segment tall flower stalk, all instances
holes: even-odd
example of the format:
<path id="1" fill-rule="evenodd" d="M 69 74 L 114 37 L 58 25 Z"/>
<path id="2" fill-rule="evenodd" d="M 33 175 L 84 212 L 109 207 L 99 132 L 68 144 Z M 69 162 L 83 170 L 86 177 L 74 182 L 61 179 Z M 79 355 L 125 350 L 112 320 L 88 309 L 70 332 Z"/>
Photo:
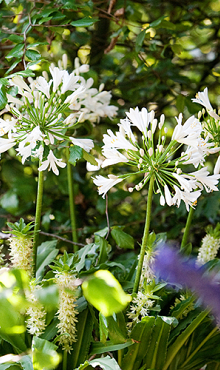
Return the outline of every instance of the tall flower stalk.
<path id="1" fill-rule="evenodd" d="M 149 182 L 146 218 L 144 232 L 135 280 L 134 284 L 133 293 L 137 293 L 149 234 L 152 201 L 153 193 L 160 194 L 160 204 L 170 206 L 175 205 L 179 207 L 182 200 L 185 203 L 187 211 L 193 206 L 200 195 L 203 188 L 208 192 L 218 190 L 217 185 L 220 174 L 210 175 L 206 167 L 197 168 L 199 165 L 203 166 L 207 152 L 214 149 L 211 143 L 203 143 L 201 135 L 203 129 L 201 123 L 193 116 L 188 119 L 185 123 L 182 123 L 182 113 L 177 119 L 177 124 L 174 129 L 173 134 L 169 143 L 167 141 L 167 129 L 164 124 L 165 116 L 161 115 L 159 120 L 155 119 L 155 111 L 148 112 L 146 108 L 139 109 L 135 108 L 126 113 L 126 119 L 120 120 L 118 132 L 114 133 L 109 129 L 103 138 L 104 144 L 102 151 L 105 158 L 102 163 L 102 168 L 119 163 L 123 163 L 128 166 L 134 171 L 118 175 L 109 174 L 107 179 L 101 175 L 96 176 L 93 180 L 98 187 L 99 194 L 103 196 L 115 185 L 121 182 L 131 176 L 135 179 L 142 177 L 137 184 L 128 188 L 128 192 L 139 191 Z M 189 163 L 195 167 L 195 171 L 189 173 L 184 171 Z M 188 147 L 184 150 L 178 158 L 177 153 L 184 144 Z"/>
<path id="2" fill-rule="evenodd" d="M 55 156 L 58 152 L 61 157 L 63 153 L 59 151 L 61 145 L 68 148 L 70 144 L 81 148 L 83 155 L 91 150 L 94 145 L 92 139 L 76 138 L 76 126 L 86 120 L 90 120 L 91 123 L 95 122 L 101 117 L 107 116 L 111 118 L 115 115 L 117 108 L 110 105 L 111 92 L 103 91 L 103 84 L 99 90 L 92 87 L 94 81 L 91 78 L 86 81 L 80 74 L 88 71 L 89 65 L 80 65 L 77 58 L 74 69 L 70 75 L 66 69 L 67 63 L 67 58 L 64 54 L 62 61 L 57 68 L 52 63 L 49 68 L 51 79 L 44 70 L 43 75 L 34 79 L 29 77 L 28 84 L 21 76 L 17 75 L 8 80 L 8 91 L 7 95 L 8 103 L 5 107 L 11 115 L 10 119 L 0 119 L 0 154 L 13 147 L 17 146 L 16 150 L 21 157 L 23 165 L 28 157 L 35 158 L 39 161 L 38 189 L 37 194 L 34 237 L 33 264 L 34 273 L 36 270 L 36 259 L 40 225 L 43 190 L 43 171 L 48 170 L 52 170 L 54 174 L 59 175 L 59 171 L 58 167 L 65 168 L 66 164 L 62 159 Z M 71 222 L 73 233 L 73 241 L 77 240 L 74 204 L 72 177 L 70 165 L 68 165 L 69 192 L 71 200 L 70 205 Z"/>

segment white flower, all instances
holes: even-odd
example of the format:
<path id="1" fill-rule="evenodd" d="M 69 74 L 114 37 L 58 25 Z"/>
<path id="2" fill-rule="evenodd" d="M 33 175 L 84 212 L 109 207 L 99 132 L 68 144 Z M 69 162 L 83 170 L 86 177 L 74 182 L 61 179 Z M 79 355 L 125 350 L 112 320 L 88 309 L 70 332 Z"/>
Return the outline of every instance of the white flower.
<path id="1" fill-rule="evenodd" d="M 197 260 L 197 265 L 201 266 L 209 261 L 213 260 L 216 256 L 220 247 L 220 239 L 214 237 L 209 234 L 208 234 L 202 239 L 202 243 L 200 248 L 199 248 Z"/>
<path id="2" fill-rule="evenodd" d="M 127 119 L 122 119 L 120 120 L 120 124 L 118 124 L 119 127 L 123 127 L 124 130 L 129 139 L 130 139 L 135 145 L 136 141 L 135 137 L 131 129 L 131 125 L 130 121 L 126 118 Z"/>
<path id="3" fill-rule="evenodd" d="M 32 272 L 32 264 L 33 256 L 32 258 L 33 245 L 33 241 L 30 237 L 24 236 L 17 236 L 15 237 L 11 237 L 9 240 L 10 244 L 9 249 L 10 247 L 10 251 L 11 261 L 14 268 L 24 269 L 31 278 Z"/>
<path id="4" fill-rule="evenodd" d="M 210 116 L 217 120 L 220 120 L 220 117 L 215 113 L 211 104 L 209 100 L 208 93 L 208 88 L 206 87 L 203 92 L 199 92 L 196 94 L 196 98 L 193 98 L 192 101 L 199 104 L 203 105 L 207 110 Z"/>
<path id="5" fill-rule="evenodd" d="M 129 160 L 122 154 L 117 150 L 116 149 L 112 149 L 106 148 L 104 145 L 102 153 L 106 158 L 103 162 L 101 166 L 103 168 L 108 166 L 111 165 L 122 162 L 128 162 Z"/>
<path id="6" fill-rule="evenodd" d="M 0 138 L 0 153 L 2 153 L 8 150 L 14 146 L 15 144 L 16 146 L 16 143 L 14 139 L 12 139 Z"/>
<path id="7" fill-rule="evenodd" d="M 90 139 L 78 139 L 71 137 L 69 137 L 69 138 L 73 144 L 78 146 L 85 150 L 86 152 L 90 152 L 91 150 L 94 146 L 94 144 L 92 140 Z"/>
<path id="8" fill-rule="evenodd" d="M 141 112 L 137 106 L 135 109 L 130 109 L 130 111 L 125 113 L 133 124 L 135 126 L 146 136 L 147 130 L 150 122 L 153 121 L 154 117 L 154 111 L 152 111 L 149 113 L 146 108 L 142 108 Z"/>
<path id="9" fill-rule="evenodd" d="M 64 71 L 60 70 L 58 67 L 54 67 L 53 70 L 50 65 L 49 69 L 53 79 L 53 92 L 57 92 L 56 91 L 61 83 L 64 75 Z"/>
<path id="10" fill-rule="evenodd" d="M 22 156 L 22 162 L 24 165 L 25 160 L 32 154 L 32 148 L 33 150 L 36 146 L 38 141 L 42 141 L 43 139 L 43 135 L 39 127 L 40 126 L 36 126 L 30 133 L 26 135 L 25 139 L 21 140 L 19 144 L 18 149 L 15 149 L 19 152 L 17 153 Z"/>
<path id="11" fill-rule="evenodd" d="M 70 90 L 72 91 L 79 87 L 78 86 L 77 82 L 79 81 L 79 77 L 74 74 L 74 72 L 73 71 L 70 75 L 67 71 L 64 71 L 63 79 L 63 83 L 61 89 L 61 94 L 64 94 L 66 91 Z"/>
<path id="12" fill-rule="evenodd" d="M 189 211 L 189 207 L 193 207 L 193 203 L 195 203 L 200 195 L 201 195 L 201 191 L 199 190 L 191 192 L 183 191 L 182 191 L 175 185 L 174 184 L 175 194 L 173 198 L 173 204 L 176 204 L 178 208 L 180 205 L 181 200 L 183 200 L 186 206 L 187 211 Z"/>
<path id="13" fill-rule="evenodd" d="M 67 272 L 58 272 L 56 275 L 56 283 L 58 284 L 59 292 L 59 305 L 58 316 L 59 322 L 57 326 L 58 330 L 59 338 L 58 340 L 60 345 L 61 345 L 63 350 L 70 352 L 72 349 L 72 344 L 77 341 L 76 332 L 77 315 L 78 313 L 76 306 L 76 301 L 75 292 L 76 288 L 74 285 L 74 277 Z"/>
<path id="14" fill-rule="evenodd" d="M 41 165 L 38 169 L 39 171 L 43 171 L 47 169 L 47 167 L 49 172 L 52 168 L 52 171 L 57 175 L 59 175 L 59 171 L 57 167 L 58 166 L 62 168 L 64 168 L 66 165 L 66 163 L 62 162 L 62 159 L 59 159 L 55 157 L 51 149 L 48 156 L 47 155 L 47 160 L 43 161 Z"/>
<path id="15" fill-rule="evenodd" d="M 87 162 L 86 163 L 86 168 L 88 172 L 98 171 L 101 167 L 101 165 L 103 161 L 102 159 L 96 158 L 97 165 L 92 165 L 91 163 Z"/>
<path id="16" fill-rule="evenodd" d="M 196 187 L 195 184 L 195 179 L 194 179 L 190 177 L 189 176 L 187 180 L 184 176 L 185 175 L 179 175 L 176 173 L 172 173 L 173 177 L 175 177 L 181 186 L 181 188 L 187 192 L 191 192 Z"/>
<path id="17" fill-rule="evenodd" d="M 28 299 L 30 305 L 26 313 L 29 316 L 27 320 L 26 320 L 28 332 L 32 335 L 40 336 L 44 331 L 46 327 L 46 312 L 43 306 L 37 299 L 35 295 L 35 291 L 42 289 L 40 286 L 36 285 L 30 284 L 30 293 L 28 290 L 26 293 L 27 297 L 27 301 Z"/>
<path id="18" fill-rule="evenodd" d="M 44 77 L 41 76 L 37 78 L 36 88 L 40 91 L 44 93 L 49 100 L 50 97 L 50 88 L 52 81 L 51 79 L 49 82 L 49 84 Z"/>
<path id="19" fill-rule="evenodd" d="M 220 177 L 220 175 L 218 174 L 210 175 L 209 177 L 209 172 L 206 167 L 203 168 L 194 172 L 188 174 L 194 176 L 196 180 L 197 180 L 196 185 L 202 189 L 203 185 L 207 192 L 214 191 L 218 191 L 218 189 L 216 185 L 218 184 L 218 181 Z"/>
<path id="20" fill-rule="evenodd" d="M 167 204 L 169 205 L 167 206 L 172 206 L 174 204 L 173 201 L 171 194 L 167 185 L 165 185 L 164 188 L 165 199 Z"/>
<path id="21" fill-rule="evenodd" d="M 99 195 L 103 194 L 102 197 L 104 198 L 107 192 L 115 185 L 123 180 L 123 178 L 120 178 L 114 175 L 108 175 L 108 178 L 106 178 L 100 175 L 99 174 L 96 178 L 92 178 L 94 183 L 98 188 Z"/>
<path id="22" fill-rule="evenodd" d="M 220 157 L 219 155 L 214 168 L 214 173 L 215 175 L 220 173 Z"/>
<path id="23" fill-rule="evenodd" d="M 182 114 L 180 114 L 178 118 L 176 116 L 177 124 L 174 129 L 172 137 L 172 140 L 174 140 L 180 143 L 186 144 L 186 145 L 194 147 L 198 147 L 198 140 L 202 131 L 202 127 L 201 124 L 198 119 L 197 119 L 193 116 L 191 116 L 182 126 Z"/>
<path id="24" fill-rule="evenodd" d="M 16 98 L 9 94 L 6 94 L 8 102 L 11 103 L 13 103 L 21 106 L 25 103 L 24 102 L 17 98 Z"/>
<path id="25" fill-rule="evenodd" d="M 106 147 L 106 148 L 111 149 L 111 148 L 120 149 L 130 150 L 137 151 L 139 150 L 127 140 L 122 132 L 123 131 L 116 132 L 116 134 L 112 134 L 114 133 L 109 129 L 107 131 L 108 134 L 104 134 L 103 137 L 103 141 Z"/>
<path id="26" fill-rule="evenodd" d="M 17 75 L 18 76 L 14 76 L 12 79 L 13 84 L 17 86 L 22 90 L 27 90 L 25 91 L 31 92 L 31 90 L 27 84 L 25 82 L 21 76 Z"/>

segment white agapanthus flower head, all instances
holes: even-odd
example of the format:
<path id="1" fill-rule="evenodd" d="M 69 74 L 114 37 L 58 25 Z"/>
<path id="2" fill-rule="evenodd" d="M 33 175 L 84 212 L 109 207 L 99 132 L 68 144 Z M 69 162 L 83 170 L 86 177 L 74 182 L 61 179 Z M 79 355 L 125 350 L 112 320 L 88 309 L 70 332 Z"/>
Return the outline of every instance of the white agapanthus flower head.
<path id="1" fill-rule="evenodd" d="M 79 146 L 88 153 L 92 149 L 94 145 L 91 139 L 83 139 L 66 135 L 67 129 L 75 129 L 75 125 L 89 119 L 92 123 L 98 121 L 100 117 L 108 116 L 110 119 L 116 114 L 117 108 L 110 105 L 111 93 L 103 90 L 103 85 L 98 89 L 92 87 L 94 81 L 91 77 L 87 82 L 80 74 L 89 71 L 89 65 L 80 65 L 78 58 L 75 64 L 75 69 L 70 73 L 66 70 L 67 62 L 67 57 L 63 56 L 62 61 L 58 62 L 59 67 L 55 66 L 52 63 L 49 68 L 50 78 L 45 70 L 42 75 L 34 79 L 29 77 L 27 82 L 19 75 L 14 76 L 9 82 L 11 86 L 17 94 L 7 94 L 8 102 L 6 108 L 11 115 L 11 119 L 0 119 L 0 154 L 15 146 L 19 156 L 21 156 L 23 164 L 29 157 L 39 158 L 40 162 L 39 170 L 52 170 L 57 176 L 59 173 L 57 166 L 64 168 L 65 166 L 64 160 L 56 158 L 54 150 L 59 147 L 60 143 L 65 141 L 71 145 L 75 145 Z"/>
<path id="2" fill-rule="evenodd" d="M 126 113 L 127 118 L 120 120 L 119 129 L 115 134 L 109 129 L 103 137 L 104 145 L 102 149 L 102 153 L 105 158 L 101 166 L 102 168 L 120 163 L 129 166 L 133 171 L 125 174 L 115 175 L 109 175 L 108 178 L 99 175 L 93 179 L 94 183 L 98 186 L 99 193 L 104 197 L 113 186 L 132 175 L 133 178 L 142 176 L 142 179 L 135 185 L 128 188 L 129 192 L 142 189 L 144 185 L 148 183 L 152 176 L 154 177 L 154 192 L 160 194 L 160 201 L 161 205 L 166 204 L 180 206 L 181 200 L 185 203 L 187 211 L 193 206 L 203 189 L 209 192 L 218 190 L 217 185 L 220 174 L 210 175 L 206 167 L 190 173 L 184 171 L 185 165 L 190 163 L 196 168 L 205 161 L 205 156 L 215 149 L 201 138 L 202 126 L 198 119 L 192 115 L 186 122 L 182 123 L 182 114 L 177 119 L 177 124 L 174 129 L 173 134 L 169 143 L 167 143 L 167 129 L 164 124 L 165 118 L 163 114 L 157 121 L 154 110 L 149 112 L 146 108 L 135 108 Z M 183 145 L 187 147 L 178 158 L 176 154 Z"/>

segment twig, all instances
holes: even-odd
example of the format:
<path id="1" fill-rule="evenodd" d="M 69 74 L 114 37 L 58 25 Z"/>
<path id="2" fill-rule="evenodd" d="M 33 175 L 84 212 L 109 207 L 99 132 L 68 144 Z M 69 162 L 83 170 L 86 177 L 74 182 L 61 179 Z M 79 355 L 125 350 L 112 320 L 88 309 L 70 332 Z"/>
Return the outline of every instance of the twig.
<path id="1" fill-rule="evenodd" d="M 62 237 L 55 234 L 52 234 L 41 231 L 38 232 L 43 235 L 52 237 L 66 242 L 72 244 L 84 247 L 85 245 L 86 244 L 78 243 L 77 243 Z"/>

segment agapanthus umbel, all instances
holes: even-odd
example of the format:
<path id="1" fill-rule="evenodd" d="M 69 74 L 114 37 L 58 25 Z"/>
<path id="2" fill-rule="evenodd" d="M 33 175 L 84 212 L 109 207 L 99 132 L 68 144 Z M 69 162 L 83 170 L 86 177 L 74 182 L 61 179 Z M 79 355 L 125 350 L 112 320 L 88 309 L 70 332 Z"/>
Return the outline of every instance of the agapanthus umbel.
<path id="1" fill-rule="evenodd" d="M 26 313 L 28 317 L 26 321 L 27 327 L 29 333 L 36 336 L 40 336 L 44 331 L 46 327 L 46 312 L 43 305 L 40 303 L 36 297 L 35 292 L 40 289 L 41 289 L 41 287 L 37 285 L 34 282 L 30 284 L 30 291 L 27 291 L 26 294 L 27 299 L 30 305 L 29 306 Z"/>
<path id="2" fill-rule="evenodd" d="M 59 294 L 59 305 L 58 316 L 59 322 L 57 326 L 58 330 L 58 334 L 60 335 L 59 339 L 59 343 L 62 347 L 63 350 L 70 352 L 72 349 L 72 344 L 77 341 L 76 329 L 77 317 L 78 312 L 76 308 L 76 288 L 74 284 L 74 277 L 70 273 L 63 271 L 65 272 L 58 272 L 56 275 L 56 283 L 58 284 Z"/>
<path id="3" fill-rule="evenodd" d="M 20 235 L 13 237 L 9 238 L 10 246 L 9 244 L 11 260 L 13 267 L 18 268 L 24 269 L 28 274 L 31 278 L 32 274 L 32 261 L 33 243 L 33 239 L 29 236 L 24 235 Z"/>
<path id="4" fill-rule="evenodd" d="M 94 81 L 91 78 L 87 81 L 79 74 L 88 71 L 89 65 L 78 65 L 73 72 L 69 74 L 67 70 L 63 69 L 66 64 L 66 58 L 64 58 L 59 68 L 52 65 L 49 68 L 51 76 L 50 80 L 46 72 L 35 79 L 29 78 L 27 84 L 20 75 L 14 76 L 9 82 L 17 93 L 16 95 L 7 94 L 8 101 L 7 110 L 12 115 L 10 119 L 0 119 L 0 136 L 7 136 L 0 138 L 0 154 L 17 145 L 17 152 L 22 158 L 22 163 L 31 156 L 39 158 L 41 165 L 38 170 L 52 169 L 55 174 L 59 174 L 58 167 L 64 168 L 66 165 L 61 158 L 55 158 L 54 151 L 61 142 L 65 142 L 79 146 L 88 152 L 92 149 L 94 145 L 92 139 L 76 138 L 67 134 L 69 129 L 75 129 L 75 125 L 89 118 L 93 122 L 97 121 L 100 117 L 107 116 L 111 118 L 116 114 L 117 108 L 110 105 L 111 92 L 102 91 L 103 85 L 98 90 L 92 87 Z"/>
<path id="5" fill-rule="evenodd" d="M 163 114 L 160 116 L 159 121 L 155 118 L 155 111 L 148 112 L 146 108 L 139 110 L 139 108 L 135 108 L 126 113 L 127 118 L 120 120 L 118 132 L 114 133 L 109 129 L 103 138 L 104 144 L 102 152 L 105 159 L 101 165 L 103 168 L 115 164 L 122 163 L 129 166 L 134 171 L 118 175 L 110 175 L 106 178 L 100 175 L 94 178 L 94 182 L 98 187 L 99 194 L 105 195 L 114 185 L 131 176 L 134 178 L 142 176 L 142 179 L 134 186 L 128 188 L 128 191 L 141 190 L 149 181 L 152 176 L 154 177 L 154 192 L 160 194 L 160 202 L 163 206 L 166 202 L 169 206 L 174 205 L 179 206 L 182 199 L 184 201 L 187 209 L 194 204 L 200 195 L 203 188 L 207 191 L 218 191 L 217 185 L 220 175 L 209 175 L 209 170 L 205 167 L 198 170 L 188 173 L 184 171 L 185 165 L 192 164 L 196 170 L 199 164 L 203 165 L 207 151 L 207 145 L 201 145 L 201 139 L 202 126 L 198 119 L 193 116 L 188 119 L 185 123 L 182 123 L 182 113 L 177 119 L 177 124 L 174 129 L 171 141 L 167 144 L 167 128 L 163 126 L 165 118 Z M 177 157 L 177 153 L 183 145 L 188 145 L 187 149 L 182 151 L 182 155 Z M 157 143 L 154 141 L 157 137 Z"/>

